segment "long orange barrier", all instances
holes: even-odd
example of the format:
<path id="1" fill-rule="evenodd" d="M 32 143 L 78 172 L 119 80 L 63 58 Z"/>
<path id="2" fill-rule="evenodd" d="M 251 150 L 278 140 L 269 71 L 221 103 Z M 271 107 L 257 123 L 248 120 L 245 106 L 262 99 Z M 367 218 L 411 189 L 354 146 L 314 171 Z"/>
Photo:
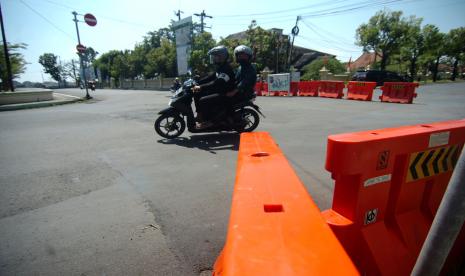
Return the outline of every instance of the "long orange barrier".
<path id="1" fill-rule="evenodd" d="M 300 81 L 298 85 L 299 86 L 298 88 L 299 92 L 298 95 L 301 96 L 308 96 L 317 97 L 320 84 L 320 82 L 318 81 Z"/>
<path id="2" fill-rule="evenodd" d="M 319 94 L 320 97 L 333 98 L 341 99 L 344 96 L 343 91 L 345 85 L 343 81 L 320 81 Z"/>
<path id="3" fill-rule="evenodd" d="M 381 88 L 383 92 L 381 96 L 379 97 L 382 102 L 401 103 L 409 103 L 409 104 L 413 103 L 413 98 L 417 97 L 415 90 L 419 85 L 419 83 L 397 82 L 385 82 Z"/>
<path id="4" fill-rule="evenodd" d="M 373 94 L 374 90 L 376 87 L 376 82 L 365 82 L 349 81 L 347 87 L 348 88 L 347 95 L 347 99 L 354 100 L 371 101 L 372 99 Z"/>
<path id="5" fill-rule="evenodd" d="M 328 136 L 326 169 L 330 171 L 335 182 L 335 187 L 332 208 L 323 212 L 324 217 L 362 274 L 369 275 L 409 275 L 423 244 L 465 141 L 465 119 L 430 124 L 335 135 Z M 449 256 L 452 264 L 465 252 L 464 229 L 462 228 L 461 240 L 457 240 L 454 250 Z"/>
<path id="6" fill-rule="evenodd" d="M 228 231 L 225 245 L 215 264 L 213 275 L 218 276 L 237 275 L 358 275 L 357 270 L 339 242 L 321 215 L 320 211 L 311 198 L 279 148 L 268 133 L 262 132 L 241 134 L 236 180 L 232 202 Z"/>
<path id="7" fill-rule="evenodd" d="M 300 82 L 291 82 L 290 85 L 290 93 L 289 91 L 290 96 L 296 96 L 298 95 L 299 85 Z"/>

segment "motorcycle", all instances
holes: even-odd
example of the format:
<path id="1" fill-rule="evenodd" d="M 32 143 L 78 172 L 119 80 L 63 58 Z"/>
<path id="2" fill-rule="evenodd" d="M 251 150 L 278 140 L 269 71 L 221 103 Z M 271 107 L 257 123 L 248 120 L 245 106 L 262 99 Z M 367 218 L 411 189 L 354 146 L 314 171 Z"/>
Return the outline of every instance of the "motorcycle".
<path id="1" fill-rule="evenodd" d="M 213 120 L 213 125 L 204 129 L 197 129 L 194 113 L 192 107 L 192 103 L 194 94 L 192 89 L 196 84 L 195 79 L 188 79 L 174 94 L 169 102 L 169 107 L 159 112 L 160 116 L 156 120 L 154 126 L 156 132 L 161 136 L 168 139 L 176 138 L 184 132 L 187 124 L 187 128 L 189 132 L 194 133 L 219 132 L 223 131 L 250 132 L 256 129 L 260 121 L 259 113 L 264 117 L 259 107 L 254 103 L 256 94 L 230 107 L 229 111 L 222 114 Z"/>

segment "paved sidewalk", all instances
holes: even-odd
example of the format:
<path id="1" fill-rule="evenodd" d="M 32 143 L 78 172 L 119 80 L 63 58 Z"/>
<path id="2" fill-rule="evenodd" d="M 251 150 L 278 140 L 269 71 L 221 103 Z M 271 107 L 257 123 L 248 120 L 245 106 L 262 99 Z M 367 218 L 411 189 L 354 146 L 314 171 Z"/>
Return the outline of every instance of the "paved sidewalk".
<path id="1" fill-rule="evenodd" d="M 53 95 L 54 100 L 49 101 L 45 101 L 25 103 L 13 104 L 1 105 L 0 107 L 0 111 L 8 111 L 25 109 L 36 108 L 46 107 L 50 106 L 59 105 L 83 101 L 86 99 L 70 95 L 63 94 L 54 92 Z"/>

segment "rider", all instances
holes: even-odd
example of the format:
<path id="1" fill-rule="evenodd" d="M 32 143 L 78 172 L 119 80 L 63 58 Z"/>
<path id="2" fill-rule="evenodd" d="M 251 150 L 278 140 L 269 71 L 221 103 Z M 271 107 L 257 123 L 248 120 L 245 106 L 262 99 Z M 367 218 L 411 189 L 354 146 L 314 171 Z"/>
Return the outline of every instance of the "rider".
<path id="1" fill-rule="evenodd" d="M 246 99 L 251 97 L 254 93 L 254 89 L 256 81 L 256 71 L 254 67 L 251 63 L 253 55 L 252 49 L 250 47 L 243 45 L 239 45 L 234 49 L 234 53 L 236 61 L 240 65 L 235 75 L 237 87 L 236 93 L 231 92 L 228 96 L 232 97 L 232 103 L 238 102 Z"/>
<path id="2" fill-rule="evenodd" d="M 181 87 L 181 85 L 180 81 L 178 77 L 177 76 L 173 82 L 171 89 L 173 89 L 175 91 Z"/>
<path id="3" fill-rule="evenodd" d="M 212 117 L 215 107 L 219 107 L 224 108 L 223 104 L 226 100 L 226 94 L 235 89 L 235 78 L 233 70 L 228 61 L 229 54 L 225 46 L 220 45 L 209 50 L 208 54 L 210 57 L 210 62 L 215 64 L 216 68 L 215 72 L 204 78 L 198 81 L 198 85 L 193 87 L 194 97 L 197 113 L 197 119 L 200 123 L 197 127 L 200 129 L 206 128 L 212 125 L 212 123 L 204 120 L 212 119 Z"/>

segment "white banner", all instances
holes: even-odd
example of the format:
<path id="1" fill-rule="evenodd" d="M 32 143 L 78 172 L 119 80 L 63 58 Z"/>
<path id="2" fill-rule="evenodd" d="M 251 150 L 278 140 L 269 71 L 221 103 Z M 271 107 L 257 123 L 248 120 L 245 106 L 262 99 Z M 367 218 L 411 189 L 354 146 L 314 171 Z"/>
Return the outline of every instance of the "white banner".
<path id="1" fill-rule="evenodd" d="M 188 59 L 190 55 L 191 47 L 191 37 L 192 21 L 192 17 L 190 16 L 179 21 L 173 23 L 173 27 L 175 31 L 176 43 L 177 65 L 178 71 L 178 75 L 187 74 L 188 68 Z"/>
<path id="2" fill-rule="evenodd" d="M 272 92 L 275 91 L 285 91 L 289 92 L 290 88 L 290 75 L 291 74 L 288 73 L 284 74 L 276 74 L 268 75 L 268 91 Z"/>

